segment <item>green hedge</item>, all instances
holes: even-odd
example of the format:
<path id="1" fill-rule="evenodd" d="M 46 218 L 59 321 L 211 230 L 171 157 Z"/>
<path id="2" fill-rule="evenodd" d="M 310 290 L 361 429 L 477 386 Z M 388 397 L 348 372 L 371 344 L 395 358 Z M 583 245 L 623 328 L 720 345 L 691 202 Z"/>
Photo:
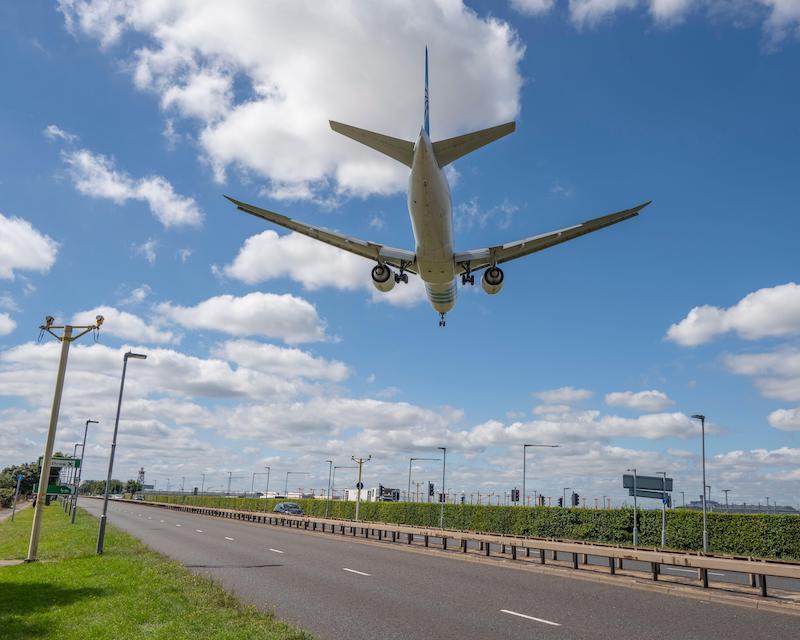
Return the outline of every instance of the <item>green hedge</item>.
<path id="1" fill-rule="evenodd" d="M 599 510 L 581 508 L 484 506 L 472 505 L 445 505 L 445 526 L 449 529 L 537 537 L 592 541 L 617 544 L 632 544 L 633 509 Z M 710 513 L 708 517 L 710 551 L 719 553 L 746 556 L 800 560 L 800 517 L 792 515 L 757 515 Z M 438 527 L 440 505 L 427 503 L 361 502 L 360 519 L 367 521 Z M 667 547 L 680 550 L 697 550 L 702 548 L 702 513 L 676 508 L 667 512 Z M 257 511 L 271 510 L 281 500 L 203 496 L 149 496 L 147 500 L 194 505 Z M 661 512 L 657 510 L 639 510 L 640 546 L 655 547 L 660 546 L 661 530 Z M 329 517 L 352 520 L 355 510 L 355 502 L 333 501 L 329 506 Z M 325 516 L 326 500 L 291 500 L 301 505 L 307 515 Z"/>

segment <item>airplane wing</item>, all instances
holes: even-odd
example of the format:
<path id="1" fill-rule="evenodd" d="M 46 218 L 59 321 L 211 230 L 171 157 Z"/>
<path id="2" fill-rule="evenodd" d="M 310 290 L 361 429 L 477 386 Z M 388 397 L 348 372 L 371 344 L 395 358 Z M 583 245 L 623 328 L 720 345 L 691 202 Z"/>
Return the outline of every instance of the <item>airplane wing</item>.
<path id="1" fill-rule="evenodd" d="M 257 207 L 237 200 L 226 195 L 225 198 L 234 204 L 240 210 L 335 247 L 374 261 L 388 264 L 412 273 L 417 273 L 415 252 L 389 247 L 355 238 L 319 227 L 303 223 L 280 214 Z"/>
<path id="2" fill-rule="evenodd" d="M 506 262 L 528 255 L 637 216 L 642 209 L 649 205 L 651 200 L 633 208 L 614 213 L 587 221 L 573 226 L 501 245 L 463 252 L 456 253 L 454 259 L 461 273 L 478 270 L 489 266 Z"/>

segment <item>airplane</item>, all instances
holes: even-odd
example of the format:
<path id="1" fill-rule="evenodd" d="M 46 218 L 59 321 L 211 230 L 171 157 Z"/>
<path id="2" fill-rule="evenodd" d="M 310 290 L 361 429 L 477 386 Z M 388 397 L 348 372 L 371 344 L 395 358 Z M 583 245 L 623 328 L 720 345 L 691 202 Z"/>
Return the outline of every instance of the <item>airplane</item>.
<path id="1" fill-rule="evenodd" d="M 402 163 L 410 168 L 408 207 L 416 246 L 413 252 L 359 239 L 292 219 L 277 213 L 224 196 L 240 210 L 314 239 L 376 262 L 371 272 L 372 283 L 380 292 L 389 292 L 397 283 L 408 283 L 408 273 L 416 274 L 423 280 L 430 303 L 439 314 L 439 326 L 445 327 L 445 316 L 455 305 L 457 290 L 456 278 L 460 275 L 462 286 L 474 285 L 476 272 L 484 269 L 480 284 L 486 293 L 492 295 L 499 293 L 504 283 L 504 272 L 497 266 L 637 216 L 650 202 L 554 231 L 503 244 L 465 251 L 455 251 L 453 237 L 452 205 L 449 187 L 443 169 L 452 162 L 514 131 L 515 121 L 432 143 L 430 135 L 428 79 L 428 51 L 425 47 L 425 84 L 423 125 L 415 142 L 388 136 L 334 121 L 329 121 L 331 129 Z"/>

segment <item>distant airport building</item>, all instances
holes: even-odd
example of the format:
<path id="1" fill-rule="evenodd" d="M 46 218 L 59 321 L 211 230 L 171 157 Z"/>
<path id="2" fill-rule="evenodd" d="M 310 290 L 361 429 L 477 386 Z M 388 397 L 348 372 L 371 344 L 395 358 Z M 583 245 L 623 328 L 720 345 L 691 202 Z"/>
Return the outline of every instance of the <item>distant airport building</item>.
<path id="1" fill-rule="evenodd" d="M 390 488 L 380 485 L 377 487 L 360 490 L 361 496 L 361 501 L 371 502 L 376 501 L 398 502 L 400 499 L 400 493 L 399 489 Z M 345 489 L 345 500 L 350 501 L 356 501 L 358 498 L 359 489 Z"/>
<path id="2" fill-rule="evenodd" d="M 737 513 L 742 514 L 757 514 L 800 515 L 800 511 L 789 505 L 763 505 L 760 503 L 742 503 L 740 504 L 732 503 L 727 506 L 723 503 L 711 500 L 706 500 L 706 507 L 709 512 Z M 687 502 L 685 509 L 702 510 L 702 500 Z"/>

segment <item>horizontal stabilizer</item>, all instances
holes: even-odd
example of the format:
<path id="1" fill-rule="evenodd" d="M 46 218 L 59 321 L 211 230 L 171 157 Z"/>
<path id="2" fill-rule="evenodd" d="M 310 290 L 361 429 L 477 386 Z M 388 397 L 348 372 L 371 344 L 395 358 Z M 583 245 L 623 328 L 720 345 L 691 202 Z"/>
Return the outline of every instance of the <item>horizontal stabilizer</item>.
<path id="1" fill-rule="evenodd" d="M 440 167 L 444 167 L 457 159 L 490 143 L 508 134 L 512 133 L 515 129 L 515 121 L 433 143 L 433 149 Z"/>
<path id="2" fill-rule="evenodd" d="M 388 136 L 330 120 L 331 129 L 337 132 L 396 160 L 411 168 L 413 161 L 414 142 L 412 142 Z"/>

